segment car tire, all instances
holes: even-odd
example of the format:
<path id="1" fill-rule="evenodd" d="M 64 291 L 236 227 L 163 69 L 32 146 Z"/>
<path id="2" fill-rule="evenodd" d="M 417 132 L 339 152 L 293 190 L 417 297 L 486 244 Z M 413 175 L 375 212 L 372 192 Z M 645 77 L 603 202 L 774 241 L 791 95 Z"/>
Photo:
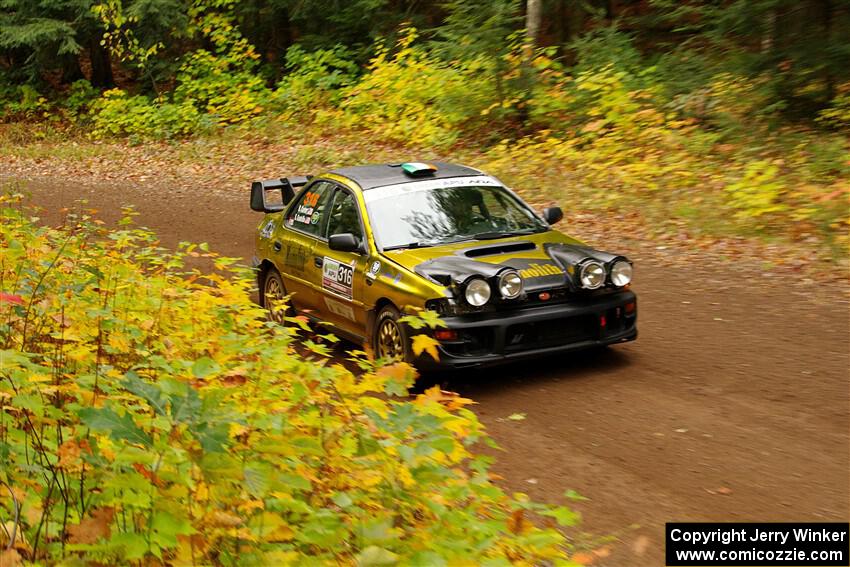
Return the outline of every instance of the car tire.
<path id="1" fill-rule="evenodd" d="M 285 318 L 294 315 L 292 308 L 288 303 L 275 309 L 273 304 L 286 297 L 287 294 L 280 273 L 273 267 L 268 269 L 263 278 L 262 297 L 262 304 L 266 308 L 269 320 L 281 324 L 285 324 Z"/>
<path id="2" fill-rule="evenodd" d="M 379 359 L 394 359 L 406 362 L 412 362 L 410 343 L 406 326 L 398 322 L 401 316 L 398 310 L 393 305 L 386 305 L 379 312 L 375 321 L 372 344 L 375 356 Z"/>

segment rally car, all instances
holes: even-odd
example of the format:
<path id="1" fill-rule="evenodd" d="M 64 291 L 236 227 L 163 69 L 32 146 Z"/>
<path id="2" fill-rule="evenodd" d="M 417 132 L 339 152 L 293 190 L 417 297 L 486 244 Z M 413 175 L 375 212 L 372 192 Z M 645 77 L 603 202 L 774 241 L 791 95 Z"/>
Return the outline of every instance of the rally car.
<path id="1" fill-rule="evenodd" d="M 283 321 L 290 309 L 334 330 L 337 334 L 370 347 L 378 357 L 403 359 L 424 367 L 435 365 L 454 368 L 495 364 L 522 358 L 631 341 L 636 338 L 637 299 L 630 287 L 633 269 L 629 258 L 591 248 L 551 227 L 563 218 L 559 207 L 549 207 L 539 214 L 499 180 L 476 169 L 455 164 L 434 162 L 386 164 L 339 168 L 319 176 L 294 177 L 252 182 L 251 209 L 266 213 L 257 230 L 255 264 L 261 301 L 273 319 Z M 411 330 L 399 318 L 425 310 L 435 311 L 446 326 L 430 331 L 439 344 L 437 361 L 428 353 L 415 357 L 410 346 Z"/>

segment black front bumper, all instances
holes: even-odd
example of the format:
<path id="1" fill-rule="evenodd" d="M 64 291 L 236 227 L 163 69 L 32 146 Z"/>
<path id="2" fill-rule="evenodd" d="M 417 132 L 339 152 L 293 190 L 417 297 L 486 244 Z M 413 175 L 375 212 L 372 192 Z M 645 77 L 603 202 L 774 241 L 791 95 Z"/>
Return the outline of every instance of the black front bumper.
<path id="1" fill-rule="evenodd" d="M 578 299 L 565 303 L 528 307 L 505 312 L 494 312 L 442 318 L 449 329 L 457 331 L 458 340 L 440 341 L 440 361 L 435 361 L 427 355 L 420 356 L 416 363 L 423 370 L 495 365 L 533 356 L 541 356 L 568 351 L 602 346 L 634 340 L 637 336 L 637 307 L 635 294 L 628 289 L 607 295 Z M 627 312 L 627 304 L 631 304 L 631 309 Z"/>

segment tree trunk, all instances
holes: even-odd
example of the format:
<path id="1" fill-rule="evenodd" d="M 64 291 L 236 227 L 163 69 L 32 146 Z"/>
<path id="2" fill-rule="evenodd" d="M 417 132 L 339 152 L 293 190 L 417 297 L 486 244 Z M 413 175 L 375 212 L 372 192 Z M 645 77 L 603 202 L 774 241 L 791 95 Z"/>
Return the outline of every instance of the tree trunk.
<path id="1" fill-rule="evenodd" d="M 768 11 L 765 16 L 762 35 L 760 50 L 762 54 L 770 54 L 773 50 L 775 40 L 777 21 L 777 14 L 775 8 Z"/>
<path id="2" fill-rule="evenodd" d="M 91 84 L 96 87 L 101 88 L 110 88 L 114 86 L 114 80 L 109 50 L 100 44 L 100 38 L 96 35 L 91 41 L 89 50 L 91 63 Z"/>
<path id="3" fill-rule="evenodd" d="M 62 83 L 69 84 L 85 77 L 81 69 L 78 55 L 69 53 L 61 56 L 61 66 L 62 72 L 61 79 Z"/>
<path id="4" fill-rule="evenodd" d="M 529 40 L 532 46 L 537 47 L 540 45 L 540 40 L 542 21 L 542 0 L 527 0 L 526 23 L 526 29 Z"/>
<path id="5" fill-rule="evenodd" d="M 830 0 L 823 0 L 822 5 L 822 20 L 824 31 L 824 37 L 827 48 L 831 48 L 834 40 L 833 35 L 834 5 Z M 825 104 L 829 104 L 835 97 L 836 93 L 836 79 L 834 73 L 834 58 L 827 58 L 824 68 L 824 77 L 826 89 L 825 96 Z"/>

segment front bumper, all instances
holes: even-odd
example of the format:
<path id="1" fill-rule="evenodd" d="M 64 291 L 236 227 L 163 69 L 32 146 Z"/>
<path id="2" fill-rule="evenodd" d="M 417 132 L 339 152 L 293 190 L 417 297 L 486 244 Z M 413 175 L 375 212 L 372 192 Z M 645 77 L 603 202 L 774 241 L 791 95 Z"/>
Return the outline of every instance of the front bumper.
<path id="1" fill-rule="evenodd" d="M 417 366 L 424 370 L 496 365 L 524 358 L 602 346 L 634 340 L 637 336 L 637 307 L 635 294 L 628 289 L 611 294 L 579 299 L 566 303 L 534 306 L 507 312 L 485 313 L 442 318 L 448 328 L 457 331 L 457 340 L 441 341 L 439 349 L 440 361 L 435 361 L 426 354 L 416 361 Z M 631 309 L 627 312 L 627 304 L 631 304 Z"/>

